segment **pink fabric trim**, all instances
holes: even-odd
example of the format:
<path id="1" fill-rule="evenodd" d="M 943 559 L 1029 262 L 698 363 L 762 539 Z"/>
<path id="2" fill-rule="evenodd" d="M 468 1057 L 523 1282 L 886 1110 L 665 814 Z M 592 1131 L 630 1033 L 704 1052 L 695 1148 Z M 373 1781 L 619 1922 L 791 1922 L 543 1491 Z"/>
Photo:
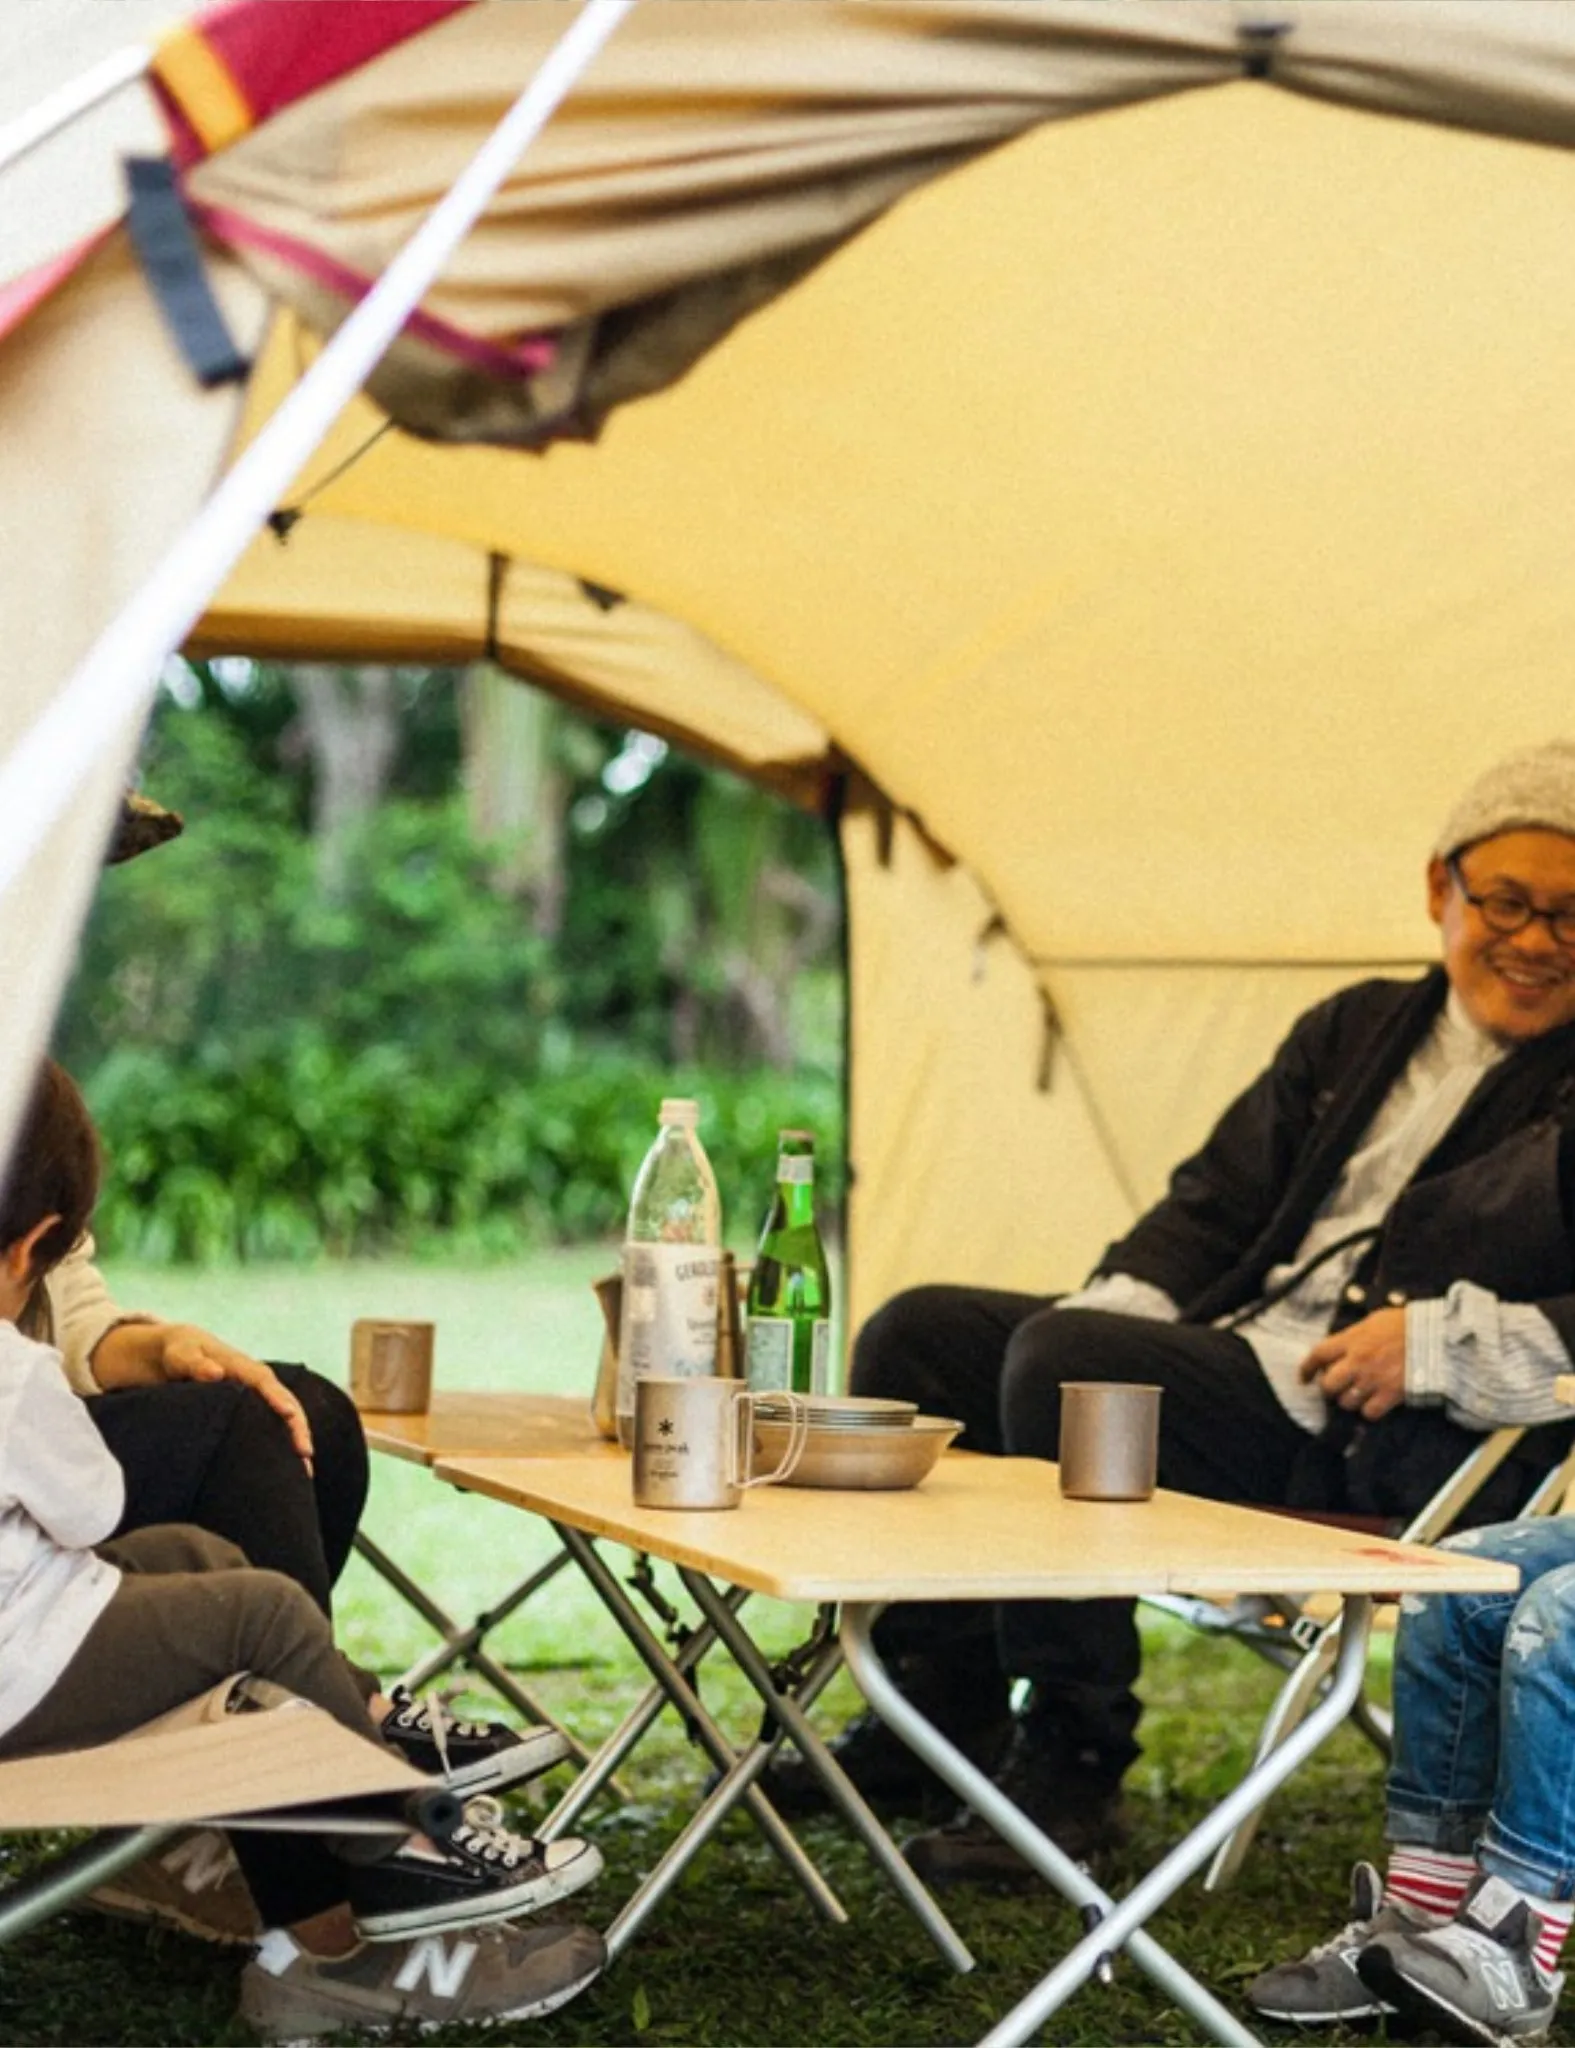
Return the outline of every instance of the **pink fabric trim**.
<path id="1" fill-rule="evenodd" d="M 371 289 L 372 280 L 309 245 L 262 226 L 228 209 L 193 205 L 193 215 L 220 240 L 236 247 L 251 247 L 268 253 L 354 304 Z M 418 309 L 406 320 L 406 332 L 492 376 L 521 378 L 543 370 L 553 362 L 558 346 L 552 334 L 530 334 L 512 347 L 490 343 Z"/>
<path id="2" fill-rule="evenodd" d="M 194 24 L 233 78 L 257 124 L 462 8 L 474 0 L 294 0 L 283 8 L 274 0 L 224 0 L 198 13 Z M 184 166 L 204 156 L 204 146 L 164 93 L 166 108 L 176 115 L 177 162 Z"/>
<path id="3" fill-rule="evenodd" d="M 87 237 L 77 244 L 0 288 L 0 338 L 21 324 L 39 304 L 69 278 L 85 259 L 104 243 L 115 230 L 113 224 Z"/>

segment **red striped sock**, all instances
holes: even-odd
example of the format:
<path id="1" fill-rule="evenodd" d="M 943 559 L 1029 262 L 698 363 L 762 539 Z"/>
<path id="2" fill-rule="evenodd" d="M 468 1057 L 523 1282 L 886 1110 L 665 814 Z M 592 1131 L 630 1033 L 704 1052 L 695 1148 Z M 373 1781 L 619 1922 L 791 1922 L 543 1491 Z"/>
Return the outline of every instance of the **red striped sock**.
<path id="1" fill-rule="evenodd" d="M 1535 1960 L 1544 1972 L 1550 1975 L 1557 1970 L 1561 1951 L 1575 1915 L 1575 1902 L 1550 1900 L 1527 1893 L 1528 1903 L 1543 1925 L 1533 1950 Z"/>
<path id="2" fill-rule="evenodd" d="M 1404 1845 L 1391 1849 L 1385 1880 L 1385 1902 L 1398 1902 L 1439 1922 L 1452 1918 L 1477 1868 L 1473 1858 L 1416 1845 Z"/>

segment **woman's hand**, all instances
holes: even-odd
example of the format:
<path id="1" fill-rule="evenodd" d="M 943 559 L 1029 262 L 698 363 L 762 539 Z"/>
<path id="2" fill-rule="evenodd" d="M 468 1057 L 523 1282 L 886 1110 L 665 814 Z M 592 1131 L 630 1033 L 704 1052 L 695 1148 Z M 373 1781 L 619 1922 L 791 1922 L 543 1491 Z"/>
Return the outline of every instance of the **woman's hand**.
<path id="1" fill-rule="evenodd" d="M 305 1409 L 272 1368 L 198 1326 L 150 1319 L 121 1322 L 106 1332 L 94 1349 L 90 1363 L 100 1388 L 183 1380 L 206 1381 L 236 1380 L 249 1387 L 285 1422 L 293 1445 L 311 1472 L 314 1449 Z"/>

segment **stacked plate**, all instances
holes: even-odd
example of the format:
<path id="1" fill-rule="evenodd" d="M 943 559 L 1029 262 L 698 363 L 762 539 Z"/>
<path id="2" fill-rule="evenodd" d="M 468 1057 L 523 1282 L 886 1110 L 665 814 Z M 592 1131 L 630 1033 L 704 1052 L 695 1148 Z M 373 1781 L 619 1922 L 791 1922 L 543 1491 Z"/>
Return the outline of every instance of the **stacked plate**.
<path id="1" fill-rule="evenodd" d="M 872 1397 L 808 1396 L 809 1422 L 803 1449 L 791 1474 L 781 1483 L 804 1487 L 861 1490 L 889 1490 L 917 1486 L 963 1426 L 956 1420 L 920 1415 L 916 1403 Z M 787 1402 L 778 1396 L 762 1395 L 756 1405 L 755 1454 L 757 1470 L 770 1470 L 787 1452 L 793 1431 Z"/>

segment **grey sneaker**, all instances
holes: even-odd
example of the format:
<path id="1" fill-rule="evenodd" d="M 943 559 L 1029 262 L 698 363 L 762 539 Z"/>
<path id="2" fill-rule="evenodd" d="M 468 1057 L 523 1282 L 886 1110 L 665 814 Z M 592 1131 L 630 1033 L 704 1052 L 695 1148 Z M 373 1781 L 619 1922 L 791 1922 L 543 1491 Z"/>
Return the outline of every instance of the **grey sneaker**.
<path id="1" fill-rule="evenodd" d="M 357 1949 L 343 1959 L 325 1960 L 302 1950 L 286 1930 L 267 1933 L 241 1977 L 241 2016 L 265 2041 L 305 2041 L 343 2030 L 381 2030 L 397 2026 L 422 2032 L 454 2022 L 525 2020 L 551 2013 L 593 1982 L 606 1963 L 602 1937 L 580 1925 L 556 1924 L 522 1929 L 507 1926 Z"/>
<path id="2" fill-rule="evenodd" d="M 1383 1880 L 1373 1864 L 1358 1861 L 1352 1872 L 1351 1919 L 1336 1935 L 1310 1949 L 1300 1960 L 1277 1965 L 1261 1973 L 1245 1990 L 1246 2002 L 1260 2015 L 1277 2021 L 1307 2025 L 1331 2025 L 1388 2014 L 1394 2008 L 1364 1983 L 1357 1969 L 1357 1957 L 1376 1936 L 1421 1931 L 1433 1924 L 1421 1912 L 1397 1903 L 1383 1904 Z"/>
<path id="3" fill-rule="evenodd" d="M 1423 1931 L 1389 1934 L 1368 1944 L 1356 1964 L 1363 1982 L 1407 2016 L 1418 2019 L 1454 2042 L 1496 2044 L 1542 2037 L 1552 2022 L 1564 1980 L 1562 1973 L 1546 1974 L 1532 1953 L 1541 1925 L 1524 1896 L 1501 1878 L 1484 1873 L 1475 1878 L 1453 1920 Z"/>
<path id="4" fill-rule="evenodd" d="M 222 1945 L 252 1945 L 263 1931 L 252 1900 L 226 1836 L 214 1829 L 184 1831 L 154 1853 L 102 1883 L 87 1895 L 87 1904 L 112 1916 L 173 1927 L 195 1938 Z"/>
<path id="5" fill-rule="evenodd" d="M 358 1935 L 369 1941 L 392 1940 L 521 1917 L 572 1894 L 601 1874 L 604 1859 L 592 1843 L 568 1835 L 546 1843 L 503 1827 L 497 1802 L 480 1796 L 466 1803 L 464 1820 L 444 1842 L 419 1846 L 410 1841 L 377 1862 L 346 1868 L 347 1886 Z"/>

